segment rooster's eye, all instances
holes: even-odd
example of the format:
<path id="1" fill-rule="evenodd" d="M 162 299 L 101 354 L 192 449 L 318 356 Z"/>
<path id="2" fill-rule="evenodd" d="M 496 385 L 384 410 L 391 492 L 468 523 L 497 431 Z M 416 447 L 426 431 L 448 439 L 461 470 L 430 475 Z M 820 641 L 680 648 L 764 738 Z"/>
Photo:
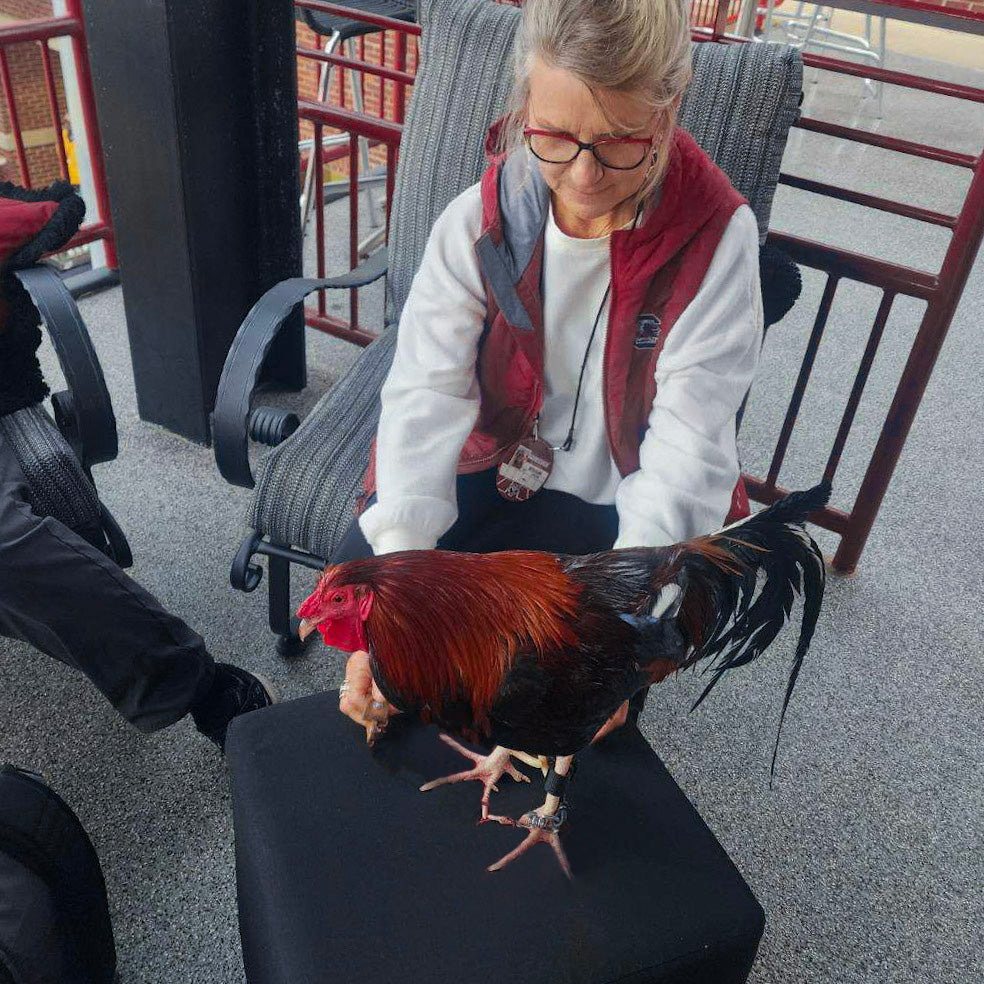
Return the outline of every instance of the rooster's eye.
<path id="1" fill-rule="evenodd" d="M 332 599 L 332 603 L 340 604 L 344 600 L 344 596 L 340 594 L 336 594 Z"/>

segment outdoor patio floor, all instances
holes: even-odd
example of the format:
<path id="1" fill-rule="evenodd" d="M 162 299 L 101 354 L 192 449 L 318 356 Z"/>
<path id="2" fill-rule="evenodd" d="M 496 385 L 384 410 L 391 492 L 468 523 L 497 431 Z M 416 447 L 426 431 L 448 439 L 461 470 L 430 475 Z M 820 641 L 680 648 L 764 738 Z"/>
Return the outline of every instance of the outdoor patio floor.
<path id="1" fill-rule="evenodd" d="M 728 679 L 695 714 L 687 711 L 702 682 L 693 675 L 657 687 L 640 725 L 740 869 L 768 914 L 765 936 L 750 980 L 755 984 L 869 984 L 879 982 L 978 984 L 983 978 L 981 885 L 984 760 L 980 721 L 984 674 L 981 610 L 984 591 L 982 372 L 984 365 L 984 258 L 979 257 L 856 577 L 831 577 L 820 624 L 786 719 L 773 789 L 767 772 L 795 633 L 788 632 L 761 663 Z M 122 984 L 239 984 L 243 979 L 237 922 L 229 791 L 223 760 L 186 720 L 161 733 L 143 737 L 123 722 L 84 678 L 23 646 L 0 639 L 0 758 L 42 771 L 81 815 L 104 865 L 117 937 Z M 114 400 L 121 438 L 119 460 L 96 468 L 99 490 L 131 539 L 135 577 L 205 636 L 214 655 L 271 676 L 287 699 L 338 685 L 343 663 L 321 647 L 290 663 L 276 656 L 265 620 L 266 586 L 248 596 L 229 588 L 228 565 L 243 534 L 248 492 L 223 483 L 209 451 L 138 419 L 120 288 L 81 301 Z M 822 471 L 877 301 L 874 291 L 845 286 L 839 294 L 780 481 L 790 488 L 814 483 Z M 817 135 L 794 131 L 783 169 L 944 210 L 955 209 L 966 175 L 928 161 L 901 164 L 896 154 L 854 146 L 820 154 Z M 927 95 L 886 90 L 884 122 L 873 118 L 873 98 L 860 102 L 860 80 L 846 79 L 822 88 L 807 84 L 809 112 L 963 150 L 980 150 L 983 114 Z M 780 190 L 772 225 L 935 271 L 945 235 L 901 219 L 882 219 Z M 741 438 L 745 468 L 758 475 L 767 466 L 823 283 L 807 274 L 803 301 L 769 336 Z M 901 370 L 921 307 L 898 301 L 836 481 L 834 503 L 850 505 Z M 310 333 L 310 389 L 282 402 L 308 406 L 357 356 L 354 347 Z M 378 317 L 379 296 L 365 292 L 365 324 Z M 947 76 L 982 86 L 984 74 L 950 70 Z M 329 228 L 344 230 L 343 203 L 333 207 Z M 298 600 L 315 578 L 295 576 Z M 43 363 L 55 382 L 54 355 L 46 347 Z M 829 553 L 837 540 L 824 532 L 818 538 Z M 347 246 L 337 243 L 334 257 L 340 270 Z M 895 67 L 926 67 L 898 57 Z"/>

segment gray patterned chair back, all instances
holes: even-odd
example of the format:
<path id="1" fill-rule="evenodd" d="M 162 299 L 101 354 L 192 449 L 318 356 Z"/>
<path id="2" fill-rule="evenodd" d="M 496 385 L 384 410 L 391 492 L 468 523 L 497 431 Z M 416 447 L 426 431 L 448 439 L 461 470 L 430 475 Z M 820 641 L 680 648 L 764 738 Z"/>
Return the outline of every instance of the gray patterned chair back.
<path id="1" fill-rule="evenodd" d="M 387 322 L 397 323 L 433 224 L 450 201 L 480 178 L 486 166 L 485 139 L 490 125 L 504 113 L 513 78 L 512 46 L 520 10 L 512 6 L 472 0 L 422 0 L 417 14 L 422 27 L 420 67 L 406 119 L 397 171 L 390 229 L 391 246 L 387 279 Z"/>
<path id="2" fill-rule="evenodd" d="M 484 0 L 420 0 L 419 19 L 423 28 L 421 63 L 405 123 L 391 214 L 387 284 L 387 324 L 397 322 L 434 221 L 455 196 L 479 179 L 485 166 L 484 146 L 487 129 L 503 113 L 513 77 L 511 48 L 520 10 Z M 278 543 L 297 547 L 327 559 L 351 521 L 379 412 L 378 393 L 392 358 L 396 332 L 387 330 L 363 355 L 346 377 L 324 396 L 290 439 L 271 451 L 263 462 L 248 516 L 249 527 Z M 681 123 L 729 176 L 754 209 L 764 241 L 785 138 L 797 114 L 802 81 L 800 54 L 788 46 L 765 44 L 724 45 L 704 43 L 694 45 L 694 83 L 681 108 Z"/>

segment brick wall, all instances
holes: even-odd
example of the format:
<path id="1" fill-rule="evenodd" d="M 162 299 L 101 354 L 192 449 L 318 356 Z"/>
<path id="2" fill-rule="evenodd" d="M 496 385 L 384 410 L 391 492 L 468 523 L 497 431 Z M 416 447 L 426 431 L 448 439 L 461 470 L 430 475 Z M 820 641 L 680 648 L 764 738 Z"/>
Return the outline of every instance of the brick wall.
<path id="1" fill-rule="evenodd" d="M 19 20 L 51 17 L 53 12 L 51 0 L 0 0 L 0 15 L 5 15 L 9 18 Z"/>
<path id="2" fill-rule="evenodd" d="M 35 42 L 8 47 L 7 54 L 15 106 L 17 110 L 32 186 L 43 187 L 59 177 L 59 164 L 54 142 L 54 127 L 49 107 L 40 52 Z M 6 101 L 0 100 L 0 179 L 22 183 Z M 52 17 L 51 0 L 0 0 L 0 24 L 21 20 Z M 49 48 L 53 73 L 63 125 L 67 127 L 67 112 L 59 56 Z"/>

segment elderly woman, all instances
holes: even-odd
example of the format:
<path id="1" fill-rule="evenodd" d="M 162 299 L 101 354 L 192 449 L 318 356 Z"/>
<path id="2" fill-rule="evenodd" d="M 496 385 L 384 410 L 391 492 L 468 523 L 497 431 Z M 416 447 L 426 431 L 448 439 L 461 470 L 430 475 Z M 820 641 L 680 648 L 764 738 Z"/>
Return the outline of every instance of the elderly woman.
<path id="1" fill-rule="evenodd" d="M 365 508 L 334 556 L 335 562 L 398 550 L 439 548 L 480 552 L 519 548 L 578 553 L 641 545 L 658 546 L 711 531 L 748 511 L 737 458 L 735 416 L 755 374 L 762 335 L 757 226 L 753 213 L 725 176 L 674 121 L 691 73 L 688 7 L 682 0 L 526 0 L 515 42 L 516 82 L 510 111 L 489 137 L 496 155 L 482 179 L 453 200 L 435 223 L 401 317 L 394 362 L 382 391 L 382 407 Z M 357 654 L 349 666 L 347 711 L 358 718 L 369 681 L 364 659 Z"/>

